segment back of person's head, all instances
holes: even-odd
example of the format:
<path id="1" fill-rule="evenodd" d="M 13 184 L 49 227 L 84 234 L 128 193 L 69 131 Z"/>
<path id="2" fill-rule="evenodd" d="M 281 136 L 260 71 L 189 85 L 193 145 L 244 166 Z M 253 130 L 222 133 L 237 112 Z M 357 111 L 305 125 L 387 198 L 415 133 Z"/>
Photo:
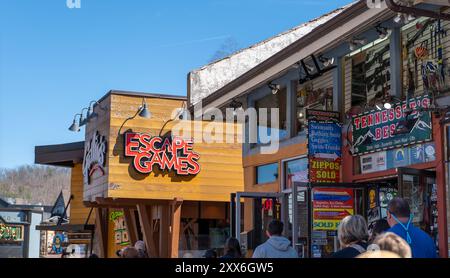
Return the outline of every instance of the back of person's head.
<path id="1" fill-rule="evenodd" d="M 385 232 L 390 229 L 390 226 L 387 220 L 385 219 L 381 219 L 376 221 L 372 230 L 371 238 L 371 242 L 372 241 L 379 235 Z"/>
<path id="2" fill-rule="evenodd" d="M 355 243 L 362 241 L 368 241 L 368 229 L 366 220 L 362 216 L 358 215 L 352 215 L 344 218 L 341 222 L 338 227 L 338 238 L 342 246 L 348 246 Z"/>
<path id="3" fill-rule="evenodd" d="M 138 252 L 140 258 L 147 258 L 148 256 L 146 249 L 146 246 L 144 241 L 140 240 L 136 242 L 134 246 Z"/>
<path id="4" fill-rule="evenodd" d="M 236 258 L 240 258 L 242 256 L 241 249 L 239 241 L 235 238 L 233 237 L 231 237 L 227 239 L 225 245 L 225 253 L 231 255 L 232 255 Z"/>
<path id="5" fill-rule="evenodd" d="M 203 256 L 204 258 L 208 258 L 212 259 L 217 258 L 217 253 L 214 249 L 210 249 L 208 250 L 207 250 Z"/>
<path id="6" fill-rule="evenodd" d="M 268 232 L 270 235 L 271 236 L 281 236 L 283 232 L 284 226 L 283 222 L 282 222 L 278 220 L 273 220 L 269 223 L 268 228 Z"/>
<path id="7" fill-rule="evenodd" d="M 388 207 L 389 212 L 395 215 L 396 217 L 401 218 L 409 218 L 411 213 L 409 204 L 406 200 L 402 198 L 396 197 L 389 202 Z"/>
<path id="8" fill-rule="evenodd" d="M 122 252 L 122 258 L 139 258 L 139 254 L 138 250 L 134 247 L 126 247 Z"/>
<path id="9" fill-rule="evenodd" d="M 98 255 L 97 255 L 94 253 L 90 255 L 89 258 L 99 258 Z"/>
<path id="10" fill-rule="evenodd" d="M 393 252 L 403 258 L 411 258 L 412 256 L 412 252 L 410 247 L 406 241 L 402 238 L 395 234 L 390 232 L 388 232 L 378 236 L 374 241 L 373 244 L 379 248 L 380 250 Z"/>
<path id="11" fill-rule="evenodd" d="M 394 253 L 389 251 L 380 250 L 378 251 L 371 251 L 365 252 L 360 255 L 359 255 L 355 258 L 401 258 L 400 256 Z"/>

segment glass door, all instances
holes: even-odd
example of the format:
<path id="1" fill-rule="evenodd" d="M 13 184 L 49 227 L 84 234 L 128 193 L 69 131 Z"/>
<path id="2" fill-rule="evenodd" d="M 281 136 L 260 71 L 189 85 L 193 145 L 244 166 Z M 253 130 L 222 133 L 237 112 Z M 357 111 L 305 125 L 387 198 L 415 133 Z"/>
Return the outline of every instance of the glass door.
<path id="1" fill-rule="evenodd" d="M 436 173 L 432 171 L 411 169 L 409 168 L 398 168 L 398 180 L 400 196 L 408 201 L 413 215 L 413 224 L 430 234 L 434 239 L 437 245 L 437 235 L 438 231 L 437 222 L 437 194 Z"/>

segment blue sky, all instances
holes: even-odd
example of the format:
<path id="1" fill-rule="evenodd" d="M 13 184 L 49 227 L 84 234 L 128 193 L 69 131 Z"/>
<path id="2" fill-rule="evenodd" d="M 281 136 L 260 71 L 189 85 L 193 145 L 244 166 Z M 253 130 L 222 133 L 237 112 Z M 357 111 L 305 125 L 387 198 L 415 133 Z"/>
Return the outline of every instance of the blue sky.
<path id="1" fill-rule="evenodd" d="M 78 135 L 67 130 L 75 115 L 92 100 L 100 99 L 109 89 L 117 89 L 182 95 L 186 95 L 186 77 L 188 72 L 207 63 L 226 40 L 234 40 L 240 48 L 244 48 L 351 2 L 350 0 L 190 0 L 81 0 L 81 9 L 68 9 L 65 0 L 0 0 L 0 167 L 10 168 L 34 162 L 34 145 L 58 144 L 84 140 L 83 129 Z"/>

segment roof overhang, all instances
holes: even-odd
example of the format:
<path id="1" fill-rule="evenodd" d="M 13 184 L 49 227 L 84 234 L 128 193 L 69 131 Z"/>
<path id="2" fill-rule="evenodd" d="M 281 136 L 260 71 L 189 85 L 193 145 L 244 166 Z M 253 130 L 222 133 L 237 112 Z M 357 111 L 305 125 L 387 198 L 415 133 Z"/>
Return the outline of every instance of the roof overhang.
<path id="1" fill-rule="evenodd" d="M 36 225 L 36 230 L 45 231 L 49 231 L 68 232 L 90 232 L 95 230 L 95 225 L 89 224 L 83 225 L 85 224 L 64 224 L 60 225 Z"/>
<path id="2" fill-rule="evenodd" d="M 286 73 L 291 67 L 299 61 L 311 55 L 337 46 L 343 42 L 350 40 L 353 34 L 364 31 L 369 26 L 374 25 L 379 21 L 384 21 L 395 14 L 386 7 L 376 8 L 368 8 L 366 1 L 359 1 L 359 2 L 314 30 L 314 31 L 298 40 L 241 76 L 202 100 L 202 105 L 203 111 L 209 108 L 220 107 L 229 102 L 233 99 L 241 96 L 269 81 L 279 77 Z M 191 106 L 189 110 L 194 111 L 196 106 Z"/>
<path id="3" fill-rule="evenodd" d="M 39 146 L 35 146 L 35 163 L 38 164 L 57 166 L 68 167 L 72 167 L 78 163 L 82 163 L 84 155 L 84 148 L 85 142 L 85 141 L 72 143 L 55 145 Z"/>

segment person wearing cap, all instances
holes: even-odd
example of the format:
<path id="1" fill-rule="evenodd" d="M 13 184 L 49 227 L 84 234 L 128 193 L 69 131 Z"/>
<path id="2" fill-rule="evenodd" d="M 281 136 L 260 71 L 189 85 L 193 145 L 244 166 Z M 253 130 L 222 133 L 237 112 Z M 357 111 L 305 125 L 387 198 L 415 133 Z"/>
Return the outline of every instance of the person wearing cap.
<path id="1" fill-rule="evenodd" d="M 437 258 L 436 246 L 432 238 L 427 233 L 416 227 L 412 223 L 413 219 L 408 202 L 406 200 L 397 197 L 390 201 L 388 205 L 387 220 L 391 228 L 387 231 L 393 233 L 401 237 L 408 243 L 411 248 L 413 258 Z"/>

